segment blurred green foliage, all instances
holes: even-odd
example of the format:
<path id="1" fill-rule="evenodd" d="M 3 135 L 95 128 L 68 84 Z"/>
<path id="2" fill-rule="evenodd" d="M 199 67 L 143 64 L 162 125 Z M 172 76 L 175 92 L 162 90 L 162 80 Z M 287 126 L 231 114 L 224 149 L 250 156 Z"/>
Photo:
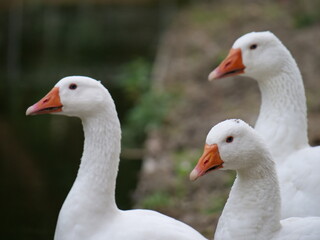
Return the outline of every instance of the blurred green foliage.
<path id="1" fill-rule="evenodd" d="M 142 202 L 142 207 L 148 209 L 160 209 L 172 205 L 172 200 L 170 196 L 167 192 L 157 191 L 150 195 L 145 198 Z"/>
<path id="2" fill-rule="evenodd" d="M 121 69 L 118 77 L 118 81 L 117 85 L 123 88 L 125 94 L 127 99 L 135 104 L 138 101 L 142 94 L 149 90 L 150 86 L 150 81 L 151 63 L 143 58 L 138 58 L 124 65 Z"/>
<path id="3" fill-rule="evenodd" d="M 185 180 L 189 175 L 192 170 L 196 165 L 198 160 L 202 153 L 202 149 L 182 149 L 182 150 L 175 152 L 175 153 L 172 157 L 173 160 L 175 164 L 175 172 L 179 179 Z"/>
<path id="4" fill-rule="evenodd" d="M 189 181 L 189 175 L 192 170 L 196 165 L 198 160 L 202 153 L 201 149 L 194 149 L 184 148 L 179 151 L 175 152 L 173 156 L 171 158 L 174 163 L 175 183 L 175 187 L 176 197 L 178 197 L 179 201 L 185 198 L 188 193 L 188 188 L 185 181 Z"/>
<path id="5" fill-rule="evenodd" d="M 125 65 L 120 72 L 117 83 L 123 90 L 126 99 L 130 102 L 132 107 L 129 110 L 122 125 L 123 135 L 123 145 L 126 147 L 141 147 L 144 143 L 146 135 L 149 131 L 158 127 L 163 123 L 168 112 L 170 104 L 174 101 L 174 95 L 168 92 L 164 92 L 151 86 L 152 81 L 150 78 L 151 68 L 151 64 L 147 61 L 141 58 L 138 58 Z"/>
<path id="6" fill-rule="evenodd" d="M 290 9 L 291 17 L 292 15 L 292 20 L 294 27 L 299 28 L 303 28 L 311 26 L 316 24 L 320 22 L 320 10 L 319 12 L 320 6 L 320 2 L 319 0 L 307 1 L 299 0 L 295 0 Z"/>
<path id="7" fill-rule="evenodd" d="M 210 202 L 210 206 L 209 207 L 202 210 L 203 213 L 207 215 L 211 215 L 216 213 L 220 213 L 224 207 L 225 204 L 229 196 L 223 193 L 216 193 L 216 194 L 212 196 L 212 198 L 208 201 Z"/>
<path id="8" fill-rule="evenodd" d="M 318 15 L 307 12 L 300 12 L 296 14 L 295 13 L 294 19 L 294 23 L 295 27 L 300 28 L 302 28 L 310 26 L 314 24 L 320 20 L 320 14 L 318 14 Z"/>

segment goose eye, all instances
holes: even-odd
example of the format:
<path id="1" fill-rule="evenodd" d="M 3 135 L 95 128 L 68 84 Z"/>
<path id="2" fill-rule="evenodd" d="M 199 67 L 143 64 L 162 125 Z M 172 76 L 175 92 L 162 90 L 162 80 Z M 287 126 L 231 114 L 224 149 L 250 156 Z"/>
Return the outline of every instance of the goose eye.
<path id="1" fill-rule="evenodd" d="M 226 138 L 226 142 L 229 143 L 233 142 L 233 138 L 234 137 L 230 136 Z"/>
<path id="2" fill-rule="evenodd" d="M 73 83 L 69 85 L 69 89 L 74 90 L 77 88 L 77 85 Z"/>
<path id="3" fill-rule="evenodd" d="M 252 44 L 251 46 L 250 44 L 250 49 L 253 50 L 257 48 L 257 44 Z"/>

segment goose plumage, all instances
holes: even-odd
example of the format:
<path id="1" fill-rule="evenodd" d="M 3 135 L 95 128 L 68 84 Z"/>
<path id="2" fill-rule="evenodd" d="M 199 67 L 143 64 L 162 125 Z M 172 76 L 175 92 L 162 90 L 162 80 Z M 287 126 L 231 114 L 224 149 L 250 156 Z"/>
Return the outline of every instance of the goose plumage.
<path id="1" fill-rule="evenodd" d="M 181 222 L 152 210 L 129 210 L 125 211 L 118 209 L 115 200 L 115 193 L 116 179 L 119 162 L 121 132 L 119 120 L 113 100 L 108 91 L 100 82 L 88 77 L 76 76 L 62 78 L 45 97 L 35 104 L 27 109 L 26 115 L 33 115 L 49 113 L 79 117 L 82 121 L 85 139 L 82 158 L 76 179 L 60 211 L 55 233 L 54 240 L 104 240 L 108 239 L 117 240 L 129 239 L 134 240 L 162 240 L 166 239 L 185 240 L 204 240 L 205 238 L 191 227 Z"/>
<path id="2" fill-rule="evenodd" d="M 320 217 L 307 217 L 303 218 L 295 217 L 280 220 L 281 204 L 280 192 L 275 165 L 268 147 L 256 131 L 247 124 L 241 120 L 230 119 L 220 123 L 213 127 L 207 135 L 205 149 L 196 166 L 190 175 L 190 179 L 194 180 L 216 169 L 227 170 L 235 170 L 237 175 L 226 203 L 217 225 L 214 239 L 219 240 L 316 240 L 320 239 Z"/>
<path id="3" fill-rule="evenodd" d="M 266 32 L 254 32 L 246 34 L 235 41 L 226 59 L 213 71 L 209 74 L 209 80 L 217 79 L 237 75 L 241 75 L 251 77 L 257 81 L 261 92 L 261 103 L 260 112 L 254 128 L 261 134 L 271 149 L 276 165 L 283 204 L 281 216 L 284 218 L 291 217 L 320 216 L 320 209 L 319 205 L 320 199 L 320 147 L 310 147 L 307 134 L 307 112 L 305 92 L 302 78 L 298 67 L 294 59 L 288 50 L 274 34 L 268 31 Z"/>

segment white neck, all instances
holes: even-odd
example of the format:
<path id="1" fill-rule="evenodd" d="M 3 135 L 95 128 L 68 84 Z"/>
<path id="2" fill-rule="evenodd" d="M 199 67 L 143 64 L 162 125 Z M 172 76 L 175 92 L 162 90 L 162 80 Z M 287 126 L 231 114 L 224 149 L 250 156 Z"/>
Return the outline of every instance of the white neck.
<path id="1" fill-rule="evenodd" d="M 90 234 L 90 227 L 98 225 L 100 220 L 105 219 L 119 211 L 116 205 L 115 198 L 115 194 L 116 178 L 118 170 L 119 161 L 121 133 L 120 124 L 114 106 L 108 107 L 107 111 L 100 111 L 96 116 L 82 119 L 85 139 L 83 155 L 77 177 L 72 188 L 67 197 L 60 212 L 56 232 L 55 239 L 82 239 L 86 234 Z M 76 228 L 77 225 L 82 225 L 81 229 Z"/>
<path id="2" fill-rule="evenodd" d="M 307 126 L 306 99 L 301 74 L 294 60 L 290 54 L 286 67 L 282 69 L 281 74 L 274 75 L 270 74 L 264 76 L 257 81 L 259 85 L 262 97 L 260 112 L 255 128 L 266 141 L 272 149 L 272 153 L 276 161 L 283 159 L 282 156 L 286 156 L 294 151 L 302 148 L 308 145 Z"/>
<path id="3" fill-rule="evenodd" d="M 76 182 L 77 183 L 81 184 L 81 186 L 87 193 L 95 195 L 96 197 L 92 196 L 96 207 L 99 207 L 97 200 L 101 202 L 103 210 L 107 207 L 111 208 L 115 208 L 115 193 L 116 179 L 118 171 L 120 148 L 120 136 L 121 138 L 120 125 L 118 119 L 107 115 L 102 114 L 97 118 L 91 118 L 82 120 L 83 124 L 85 138 L 83 154 Z"/>
<path id="4" fill-rule="evenodd" d="M 279 187 L 273 161 L 268 157 L 262 160 L 262 165 L 256 166 L 249 169 L 242 170 L 237 171 L 237 177 L 232 188 L 227 202 L 224 208 L 221 216 L 219 220 L 215 236 L 215 240 L 229 240 L 233 239 L 242 240 L 266 240 L 271 238 L 273 232 L 278 230 L 280 227 L 280 198 Z"/>

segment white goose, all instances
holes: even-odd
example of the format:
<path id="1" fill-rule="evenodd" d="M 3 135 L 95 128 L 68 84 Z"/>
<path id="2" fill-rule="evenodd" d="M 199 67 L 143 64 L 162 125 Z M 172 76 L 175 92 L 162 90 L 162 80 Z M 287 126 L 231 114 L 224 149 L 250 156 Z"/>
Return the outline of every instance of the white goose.
<path id="1" fill-rule="evenodd" d="M 237 171 L 237 177 L 233 185 L 228 199 L 219 220 L 215 234 L 215 240 L 320 240 L 320 217 L 293 218 L 288 218 L 280 221 L 280 210 L 281 206 L 280 193 L 275 166 L 267 146 L 258 134 L 249 125 L 242 121 L 233 119 L 234 120 L 227 120 L 214 126 L 208 134 L 204 151 L 196 166 L 190 175 L 190 179 L 194 180 L 215 169 L 228 170 L 233 170 Z"/>
<path id="2" fill-rule="evenodd" d="M 26 115 L 52 113 L 78 117 L 82 120 L 85 138 L 83 155 L 77 177 L 61 209 L 59 216 L 54 239 L 59 240 L 104 240 L 108 239 L 117 240 L 129 239 L 134 240 L 162 240 L 166 239 L 185 240 L 204 240 L 205 238 L 192 228 L 185 224 L 174 219 L 151 210 L 133 210 L 123 211 L 118 209 L 115 200 L 115 188 L 119 161 L 121 130 L 114 103 L 107 89 L 99 82 L 87 77 L 73 76 L 64 78 L 58 82 L 52 90 L 40 101 L 27 109 Z"/>
<path id="3" fill-rule="evenodd" d="M 302 78 L 299 70 L 295 61 L 287 49 L 273 33 L 269 32 L 253 32 L 245 35 L 236 40 L 226 59 L 208 76 L 210 80 L 241 74 L 255 79 L 258 83 L 262 95 L 262 99 L 260 113 L 256 123 L 255 128 L 261 135 L 272 149 L 272 153 L 275 160 L 278 174 L 282 199 L 282 218 L 294 216 L 320 216 L 320 147 L 310 147 L 308 143 L 307 128 L 306 98 Z"/>

